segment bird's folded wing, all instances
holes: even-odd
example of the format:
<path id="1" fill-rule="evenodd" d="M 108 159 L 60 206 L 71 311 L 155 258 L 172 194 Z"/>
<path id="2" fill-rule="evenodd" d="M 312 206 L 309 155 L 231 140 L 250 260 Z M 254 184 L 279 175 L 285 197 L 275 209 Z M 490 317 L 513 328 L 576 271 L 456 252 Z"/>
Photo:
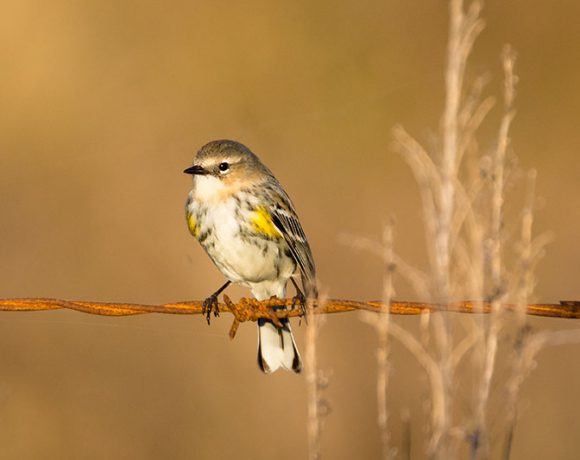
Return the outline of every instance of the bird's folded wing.
<path id="1" fill-rule="evenodd" d="M 302 278 L 302 283 L 308 297 L 317 297 L 315 267 L 310 247 L 290 200 L 287 195 L 278 191 L 273 191 L 276 195 L 272 201 L 275 205 L 270 210 L 273 223 L 280 231 L 289 248 L 291 255 L 298 265 Z"/>

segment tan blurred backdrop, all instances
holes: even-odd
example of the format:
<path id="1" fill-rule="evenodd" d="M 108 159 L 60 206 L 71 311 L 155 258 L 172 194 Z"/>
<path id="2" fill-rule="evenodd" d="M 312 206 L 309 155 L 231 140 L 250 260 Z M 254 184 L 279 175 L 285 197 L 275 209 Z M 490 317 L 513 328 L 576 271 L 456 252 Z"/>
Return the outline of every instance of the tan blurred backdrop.
<path id="1" fill-rule="evenodd" d="M 191 179 L 182 174 L 199 146 L 215 138 L 232 138 L 247 144 L 267 163 L 292 195 L 312 245 L 324 292 L 333 297 L 365 299 L 381 297 L 381 262 L 337 242 L 344 232 L 378 239 L 389 215 L 397 216 L 397 249 L 412 263 L 424 262 L 421 213 L 413 175 L 391 147 L 391 128 L 399 122 L 428 143 L 442 108 L 442 73 L 447 21 L 445 2 L 376 0 L 296 2 L 152 1 L 57 1 L 5 0 L 0 18 L 0 297 L 51 297 L 151 303 L 206 297 L 224 280 L 187 232 L 182 209 Z M 154 316 L 113 319 L 62 311 L 0 314 L 0 457 L 10 459 L 304 458 L 306 454 L 305 378 L 284 373 L 262 376 L 255 363 L 255 326 L 244 325 L 233 343 L 228 338 L 229 318 L 223 317 L 208 327 L 200 317 Z M 519 52 L 517 113 L 512 142 L 523 167 L 538 169 L 536 232 L 551 232 L 555 238 L 538 270 L 537 300 L 580 299 L 580 247 L 578 243 L 580 174 L 580 54 L 579 1 L 493 1 L 488 1 L 484 14 L 488 25 L 476 47 L 470 74 L 490 72 L 490 92 L 501 86 L 500 50 L 507 41 Z M 323 428 L 323 454 L 331 459 L 378 458 L 380 447 L 376 425 L 374 332 L 353 314 L 329 317 L 320 335 L 320 364 L 331 376 L 325 395 L 333 409 Z M 580 371 L 576 347 L 568 346 L 540 353 L 537 367 L 523 387 L 513 459 L 566 459 L 580 456 L 580 430 L 578 426 Z M 395 448 L 403 443 L 403 418 L 410 417 L 413 458 L 422 458 L 426 380 L 410 354 L 395 344 L 390 392 L 392 439 Z M 572 327 L 571 321 L 534 320 L 536 328 Z M 416 318 L 395 319 L 406 327 L 416 328 Z M 398 298 L 411 298 L 411 290 L 399 284 Z M 296 327 L 298 342 L 303 345 L 304 328 Z M 493 145 L 491 137 L 481 139 L 484 148 Z M 493 116 L 483 132 L 493 132 Z"/>

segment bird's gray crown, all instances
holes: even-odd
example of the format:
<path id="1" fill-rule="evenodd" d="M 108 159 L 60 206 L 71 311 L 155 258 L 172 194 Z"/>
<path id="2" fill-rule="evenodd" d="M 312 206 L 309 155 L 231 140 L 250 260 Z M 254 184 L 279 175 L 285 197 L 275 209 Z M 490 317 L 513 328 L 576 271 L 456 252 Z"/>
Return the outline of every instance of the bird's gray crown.
<path id="1" fill-rule="evenodd" d="M 220 157 L 231 155 L 236 157 L 240 157 L 259 161 L 255 154 L 246 146 L 236 141 L 224 139 L 220 140 L 215 140 L 208 143 L 201 147 L 196 156 L 197 160 L 202 161 L 205 159 Z"/>
<path id="2" fill-rule="evenodd" d="M 206 144 L 198 151 L 194 160 L 194 164 L 203 165 L 219 164 L 221 162 L 226 161 L 231 164 L 237 164 L 246 174 L 250 172 L 272 176 L 271 172 L 249 148 L 236 141 L 223 139 L 212 141 Z"/>

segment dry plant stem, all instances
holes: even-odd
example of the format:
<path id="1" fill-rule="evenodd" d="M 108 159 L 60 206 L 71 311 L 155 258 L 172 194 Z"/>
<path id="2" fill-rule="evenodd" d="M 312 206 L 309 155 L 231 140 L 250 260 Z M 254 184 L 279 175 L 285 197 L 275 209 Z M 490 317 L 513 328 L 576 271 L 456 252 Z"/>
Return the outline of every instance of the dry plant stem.
<path id="1" fill-rule="evenodd" d="M 385 275 L 383 291 L 383 307 L 381 310 L 378 331 L 379 345 L 377 353 L 377 391 L 378 419 L 383 455 L 383 459 L 387 460 L 393 457 L 393 453 L 390 446 L 390 436 L 388 426 L 387 390 L 389 379 L 389 352 L 388 331 L 390 320 L 390 305 L 394 295 L 393 280 L 393 274 L 395 267 L 393 256 L 393 224 L 389 223 L 385 229 L 384 234 L 385 258 Z"/>
<path id="2" fill-rule="evenodd" d="M 435 248 L 435 262 L 432 266 L 434 278 L 436 301 L 447 304 L 453 296 L 451 280 L 452 238 L 452 228 L 456 207 L 456 190 L 459 162 L 459 116 L 462 96 L 464 71 L 467 59 L 474 41 L 482 26 L 479 16 L 480 6 L 478 2 L 473 2 L 465 15 L 463 0 L 450 0 L 450 15 L 449 38 L 447 50 L 447 65 L 445 75 L 445 109 L 443 119 L 443 148 L 440 168 L 441 182 L 437 201 L 439 205 L 434 242 Z M 438 422 L 433 427 L 430 451 L 434 458 L 448 458 L 451 454 L 449 437 L 451 409 L 450 393 L 453 371 L 450 367 L 452 345 L 447 314 L 433 316 L 433 323 L 438 352 L 439 367 L 436 368 L 442 382 L 440 398 L 442 402 L 439 407 L 433 406 L 432 411 L 440 410 L 439 414 L 434 414 L 433 419 Z"/>
<path id="3" fill-rule="evenodd" d="M 459 153 L 458 164 L 461 164 L 463 158 L 469 148 L 474 143 L 475 135 L 481 124 L 495 104 L 495 100 L 492 96 L 481 100 L 481 93 L 488 80 L 483 76 L 479 76 L 475 81 L 469 95 L 463 104 L 459 118 L 461 129 L 461 137 L 458 149 Z"/>
<path id="4" fill-rule="evenodd" d="M 425 217 L 427 243 L 432 277 L 431 292 L 436 303 L 448 305 L 455 293 L 452 283 L 452 260 L 457 236 L 468 209 L 468 193 L 464 191 L 458 178 L 458 169 L 464 153 L 471 142 L 471 137 L 492 105 L 491 99 L 478 104 L 479 95 L 483 86 L 483 79 L 477 81 L 466 104 L 462 105 L 463 82 L 465 66 L 474 42 L 484 25 L 480 18 L 481 4 L 477 1 L 471 2 L 465 13 L 463 0 L 450 0 L 450 20 L 445 77 L 445 109 L 442 122 L 442 152 L 439 164 L 435 165 L 426 150 L 401 128 L 396 128 L 394 134 L 399 148 L 410 165 L 419 185 Z M 449 440 L 451 408 L 451 382 L 454 372 L 452 354 L 453 345 L 449 321 L 445 312 L 440 315 L 424 317 L 428 333 L 432 328 L 437 359 L 441 393 L 438 397 L 439 404 L 433 404 L 432 409 L 440 411 L 432 417 L 433 421 L 430 453 L 433 457 L 446 458 L 451 454 Z M 463 199 L 467 207 L 458 210 L 458 198 Z M 430 340 L 425 337 L 425 348 Z"/>
<path id="5" fill-rule="evenodd" d="M 379 319 L 379 323 L 384 323 L 379 327 L 378 336 L 377 363 L 377 392 L 378 422 L 382 451 L 382 458 L 386 460 L 392 458 L 390 444 L 390 435 L 388 427 L 388 417 L 387 394 L 389 375 L 389 364 L 388 360 L 389 354 L 388 331 L 388 322 L 386 325 L 383 319 Z M 383 316 L 389 316 L 388 310 L 380 315 Z"/>
<path id="6" fill-rule="evenodd" d="M 433 418 L 432 423 L 434 427 L 442 422 L 437 419 L 443 408 L 443 401 L 441 398 L 444 383 L 441 378 L 441 374 L 438 368 L 438 364 L 430 355 L 427 349 L 409 332 L 395 323 L 391 323 L 388 330 L 390 334 L 402 344 L 416 358 L 418 362 L 424 369 L 429 379 L 433 409 L 431 413 Z M 521 369 L 524 371 L 515 373 L 517 377 L 516 385 L 519 389 L 527 374 L 533 367 L 534 361 L 537 354 L 544 346 L 552 346 L 576 343 L 580 343 L 580 329 L 551 332 L 543 332 L 521 338 L 529 342 L 523 348 Z M 503 458 L 508 460 L 509 456 Z M 466 343 L 463 347 L 467 347 Z"/>
<path id="7" fill-rule="evenodd" d="M 465 138 L 462 143 L 460 137 L 461 118 L 467 114 L 461 113 L 460 118 L 464 71 L 467 59 L 477 36 L 483 28 L 483 22 L 479 17 L 481 5 L 477 0 L 471 3 L 467 13 L 464 13 L 463 0 L 450 0 L 450 22 L 449 39 L 447 51 L 447 66 L 445 74 L 446 92 L 445 110 L 443 120 L 443 149 L 440 168 L 440 186 L 435 188 L 435 192 L 439 192 L 436 200 L 439 205 L 435 238 L 436 257 L 435 262 L 437 289 L 445 302 L 451 293 L 451 283 L 450 264 L 452 253 L 451 229 L 456 208 L 456 188 L 461 183 L 457 180 L 459 163 L 463 153 L 459 145 L 466 147 Z M 478 107 L 477 117 L 469 116 L 468 121 L 474 122 L 473 129 L 479 126 L 484 115 L 489 109 L 491 103 L 485 102 Z M 480 90 L 476 84 L 475 94 L 472 99 Z M 463 107 L 470 107 L 469 103 Z"/>
<path id="8" fill-rule="evenodd" d="M 437 279 L 437 289 L 446 297 L 450 292 L 449 277 L 450 261 L 450 244 L 449 240 L 451 220 L 454 208 L 454 195 L 455 191 L 454 184 L 457 172 L 458 117 L 462 87 L 462 77 L 461 70 L 463 57 L 460 52 L 461 46 L 461 31 L 463 27 L 463 0 L 450 0 L 450 26 L 447 56 L 447 67 L 445 75 L 446 87 L 446 93 L 445 110 L 443 122 L 443 153 L 441 161 L 441 185 L 440 189 L 438 223 L 435 238 Z M 447 301 L 447 298 L 437 300 Z"/>
<path id="9" fill-rule="evenodd" d="M 534 358 L 538 350 L 534 349 L 535 343 L 544 344 L 543 340 L 536 342 L 530 339 L 530 333 L 527 328 L 525 313 L 526 304 L 533 291 L 532 256 L 532 242 L 533 212 L 535 189 L 535 172 L 531 172 L 528 179 L 529 181 L 526 206 L 523 213 L 521 233 L 521 243 L 520 270 L 521 274 L 517 291 L 517 298 L 518 306 L 516 314 L 517 335 L 514 342 L 514 363 L 510 377 L 507 382 L 506 423 L 506 435 L 503 452 L 504 459 L 509 459 L 517 418 L 517 400 L 524 380 L 531 370 L 534 363 Z"/>
<path id="10" fill-rule="evenodd" d="M 520 263 L 520 276 L 519 285 L 516 291 L 517 292 L 516 309 L 518 325 L 520 329 L 526 327 L 525 321 L 526 305 L 533 291 L 533 287 L 534 283 L 532 270 L 534 262 L 533 243 L 534 243 L 532 235 L 533 231 L 533 212 L 535 197 L 535 191 L 536 171 L 531 171 L 528 176 L 527 200 L 526 205 L 523 211 L 520 242 L 521 246 Z"/>
<path id="11" fill-rule="evenodd" d="M 514 72 L 515 57 L 510 48 L 506 47 L 503 54 L 505 80 L 503 97 L 505 110 L 500 124 L 496 148 L 490 157 L 479 155 L 476 133 L 494 103 L 492 98 L 481 98 L 485 77 L 478 78 L 465 96 L 463 86 L 466 64 L 475 40 L 483 28 L 480 1 L 449 0 L 449 34 L 445 75 L 445 106 L 441 126 L 442 147 L 439 161 L 402 128 L 396 127 L 394 131 L 396 146 L 410 166 L 418 184 L 423 206 L 430 274 L 421 294 L 443 308 L 426 309 L 421 321 L 421 342 L 393 324 L 389 325 L 389 332 L 406 346 L 423 366 L 429 377 L 431 392 L 431 436 L 428 453 L 434 459 L 453 458 L 456 452 L 452 437 L 456 433 L 470 439 L 471 459 L 488 458 L 490 453 L 487 414 L 498 353 L 499 340 L 510 318 L 517 329 L 516 354 L 508 384 L 508 437 L 504 452 L 509 453 L 515 422 L 516 404 L 521 384 L 533 362 L 529 336 L 525 312 L 530 313 L 529 302 L 533 285 L 533 266 L 542 248 L 541 241 L 531 241 L 532 211 L 531 198 L 525 209 L 522 229 L 520 262 L 514 278 L 505 274 L 503 247 L 506 240 L 504 228 L 504 193 L 506 181 L 506 158 L 509 146 L 509 132 L 515 112 L 513 106 L 517 78 Z M 476 378 L 473 418 L 453 426 L 452 385 L 459 362 L 475 347 L 473 355 L 476 360 Z M 466 335 L 459 342 L 448 314 L 455 298 L 490 299 L 470 302 L 471 312 L 491 313 L 489 321 L 464 321 Z M 465 157 L 470 161 L 477 159 L 478 173 L 463 181 Z M 507 299 L 516 303 L 512 314 Z M 391 313 L 396 302 L 390 302 Z M 517 278 L 517 286 L 510 285 Z"/>
<path id="12" fill-rule="evenodd" d="M 526 334 L 521 337 L 521 352 L 519 359 L 517 372 L 512 373 L 514 378 L 510 384 L 513 388 L 508 390 L 510 396 L 516 396 L 513 400 L 514 406 L 508 415 L 512 414 L 508 421 L 509 425 L 506 434 L 502 455 L 502 460 L 509 460 L 510 457 L 517 412 L 515 406 L 517 395 L 525 379 L 534 366 L 537 354 L 544 348 L 551 346 L 556 346 L 580 343 L 580 329 L 575 329 L 571 330 L 551 331 L 540 332 L 533 334 Z M 512 389 L 516 390 L 515 395 Z"/>
<path id="13" fill-rule="evenodd" d="M 441 425 L 443 421 L 438 417 L 442 417 L 444 406 L 444 382 L 440 371 L 438 368 L 438 364 L 431 356 L 426 348 L 409 332 L 394 322 L 391 322 L 388 330 L 390 335 L 397 339 L 417 360 L 419 364 L 423 367 L 429 379 L 430 384 L 432 411 L 431 410 L 432 424 L 435 427 Z"/>
<path id="14" fill-rule="evenodd" d="M 309 319 L 306 330 L 305 376 L 307 385 L 308 413 L 308 422 L 307 426 L 308 436 L 308 454 L 310 460 L 319 460 L 321 457 L 321 425 L 320 402 L 316 348 L 318 319 L 314 314 L 312 303 L 309 301 L 307 307 L 307 312 Z"/>
<path id="15" fill-rule="evenodd" d="M 383 256 L 385 267 L 383 290 L 383 305 L 380 311 L 378 321 L 375 315 L 365 312 L 363 319 L 375 328 L 378 338 L 377 361 L 377 394 L 378 424 L 382 449 L 382 458 L 386 460 L 393 458 L 395 452 L 391 449 L 390 442 L 390 433 L 388 427 L 388 421 L 389 415 L 387 401 L 387 390 L 388 386 L 390 369 L 389 362 L 389 341 L 390 305 L 394 294 L 393 281 L 393 273 L 396 267 L 394 259 L 393 248 L 393 223 L 391 222 L 385 228 L 383 238 L 384 254 Z"/>
<path id="16" fill-rule="evenodd" d="M 412 136 L 408 134 L 404 128 L 397 126 L 393 129 L 393 134 L 395 141 L 395 147 L 401 154 L 409 166 L 414 175 L 418 185 L 423 208 L 424 220 L 426 228 L 426 247 L 429 258 L 430 266 L 434 266 L 436 262 L 436 253 L 433 248 L 433 244 L 429 244 L 437 233 L 437 204 L 435 201 L 435 192 L 441 188 L 441 179 L 437 168 L 425 150 Z"/>
<path id="17" fill-rule="evenodd" d="M 481 453 L 484 457 L 488 455 L 489 445 L 486 427 L 487 410 L 491 384 L 495 368 L 499 336 L 502 327 L 503 317 L 501 310 L 501 303 L 506 294 L 505 290 L 502 267 L 502 236 L 504 200 L 504 171 L 505 159 L 509 143 L 509 131 L 514 115 L 513 103 L 515 95 L 514 56 L 507 47 L 503 54 L 504 80 L 504 100 L 505 110 L 501 122 L 498 137 L 498 144 L 493 157 L 490 244 L 490 271 L 492 290 L 492 308 L 489 328 L 484 346 L 485 350 L 483 368 L 483 373 L 479 389 L 476 411 L 476 435 L 479 439 L 472 443 L 472 458 L 477 458 L 479 448 L 483 449 Z"/>

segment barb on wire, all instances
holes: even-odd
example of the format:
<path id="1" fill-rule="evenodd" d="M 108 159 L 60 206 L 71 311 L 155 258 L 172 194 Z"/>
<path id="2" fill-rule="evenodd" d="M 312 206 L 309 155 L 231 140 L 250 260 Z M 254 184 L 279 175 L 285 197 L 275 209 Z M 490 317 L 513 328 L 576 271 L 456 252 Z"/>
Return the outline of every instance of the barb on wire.
<path id="1" fill-rule="evenodd" d="M 96 315 L 113 316 L 125 316 L 149 313 L 180 314 L 202 314 L 203 302 L 198 300 L 173 302 L 159 305 L 148 305 L 127 303 L 68 300 L 45 298 L 15 298 L 13 299 L 0 299 L 0 311 L 34 311 L 68 309 Z M 256 321 L 260 318 L 267 318 L 277 322 L 279 318 L 299 317 L 303 314 L 300 308 L 273 311 L 271 307 L 292 307 L 294 301 L 292 298 L 284 299 L 273 298 L 265 301 L 259 301 L 249 298 L 241 298 L 236 304 L 224 295 L 224 303 L 219 304 L 219 312 L 228 312 L 234 314 L 234 321 L 230 330 L 230 338 L 234 337 L 241 322 Z M 392 315 L 418 315 L 425 312 L 449 311 L 459 313 L 485 314 L 491 312 L 491 302 L 462 301 L 444 305 L 420 302 L 392 301 L 389 310 Z M 328 314 L 362 310 L 380 313 L 384 306 L 382 301 L 364 301 L 337 299 L 327 299 L 319 305 L 313 300 L 314 314 Z M 560 301 L 560 304 L 531 304 L 527 306 L 527 315 L 557 318 L 580 319 L 580 301 Z M 500 307 L 507 312 L 516 311 L 516 305 L 504 304 Z"/>

